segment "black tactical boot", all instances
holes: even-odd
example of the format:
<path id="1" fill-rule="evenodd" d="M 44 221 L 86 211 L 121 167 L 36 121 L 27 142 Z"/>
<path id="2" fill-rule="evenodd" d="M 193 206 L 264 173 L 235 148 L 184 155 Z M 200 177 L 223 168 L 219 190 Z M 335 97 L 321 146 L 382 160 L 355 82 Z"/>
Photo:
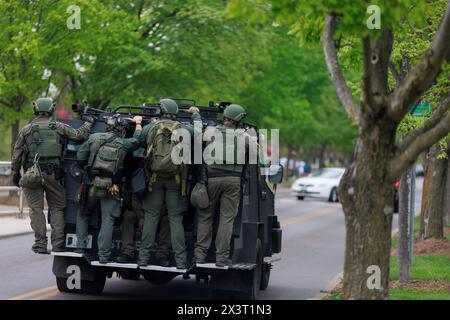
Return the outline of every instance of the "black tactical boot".
<path id="1" fill-rule="evenodd" d="M 86 249 L 84 248 L 77 248 L 73 251 L 76 253 L 81 254 L 86 254 Z"/>
<path id="2" fill-rule="evenodd" d="M 144 260 L 139 258 L 137 262 L 137 265 L 141 267 L 144 267 L 148 265 L 147 260 Z"/>
<path id="3" fill-rule="evenodd" d="M 132 257 L 126 254 L 122 254 L 116 258 L 116 261 L 119 263 L 134 263 L 135 261 L 136 260 Z"/>
<path id="4" fill-rule="evenodd" d="M 222 267 L 231 266 L 232 264 L 232 263 L 231 259 L 230 259 L 226 258 L 228 259 L 216 261 L 216 264 L 214 264 L 218 267 Z"/>
<path id="5" fill-rule="evenodd" d="M 188 268 L 187 263 L 177 263 L 176 268 L 177 269 L 186 269 Z"/>
<path id="6" fill-rule="evenodd" d="M 166 258 L 168 257 L 161 257 L 157 259 L 157 264 L 160 266 L 165 267 L 169 267 L 171 266 L 170 261 Z"/>
<path id="7" fill-rule="evenodd" d="M 48 254 L 47 248 L 41 245 L 35 244 L 33 244 L 32 248 L 31 248 L 33 252 L 40 254 Z"/>
<path id="8" fill-rule="evenodd" d="M 193 264 L 205 264 L 206 262 L 205 258 L 201 258 L 195 257 L 193 259 Z"/>
<path id="9" fill-rule="evenodd" d="M 62 246 L 58 246 L 60 247 L 54 247 L 52 250 L 52 252 L 64 252 L 65 250 L 66 249 Z"/>
<path id="10" fill-rule="evenodd" d="M 99 257 L 99 263 L 102 264 L 106 264 L 114 261 L 111 261 L 110 257 Z"/>

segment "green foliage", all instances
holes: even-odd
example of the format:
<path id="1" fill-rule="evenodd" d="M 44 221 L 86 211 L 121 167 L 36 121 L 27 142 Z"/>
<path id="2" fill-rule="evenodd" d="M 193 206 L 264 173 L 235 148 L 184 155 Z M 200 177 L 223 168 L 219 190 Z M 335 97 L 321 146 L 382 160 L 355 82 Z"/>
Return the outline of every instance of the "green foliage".
<path id="1" fill-rule="evenodd" d="M 292 149 L 301 148 L 305 151 L 322 146 L 326 146 L 334 150 L 349 151 L 352 147 L 356 129 L 350 126 L 350 122 L 341 106 L 329 80 L 321 50 L 308 48 L 300 47 L 292 36 L 287 36 L 287 29 L 283 27 L 274 27 L 273 32 L 273 41 L 268 52 L 268 57 L 258 66 L 250 83 L 242 92 L 239 100 L 249 108 L 249 119 L 265 128 L 280 128 L 280 142 Z"/>

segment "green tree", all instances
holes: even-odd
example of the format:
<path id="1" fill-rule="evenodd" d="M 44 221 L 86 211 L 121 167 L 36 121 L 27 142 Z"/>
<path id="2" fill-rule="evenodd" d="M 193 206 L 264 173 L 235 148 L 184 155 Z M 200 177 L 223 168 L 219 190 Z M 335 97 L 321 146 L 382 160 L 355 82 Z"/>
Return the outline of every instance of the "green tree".
<path id="1" fill-rule="evenodd" d="M 403 26 L 406 20 L 418 27 L 424 27 L 423 11 L 434 9 L 427 6 L 427 1 L 372 1 L 382 9 L 382 24 L 380 30 L 366 28 L 366 16 L 367 3 L 347 0 L 305 1 L 280 0 L 276 1 L 245 1 L 236 0 L 231 2 L 232 10 L 248 13 L 252 5 L 257 5 L 252 12 L 265 12 L 266 19 L 289 24 L 293 33 L 298 34 L 303 41 L 321 41 L 329 73 L 339 98 L 350 118 L 358 124 L 359 130 L 352 163 L 347 169 L 339 188 L 339 193 L 346 219 L 346 246 L 344 270 L 344 299 L 386 299 L 388 294 L 390 247 L 393 206 L 394 183 L 412 164 L 422 152 L 448 134 L 450 127 L 450 112 L 438 119 L 432 117 L 410 135 L 415 138 L 406 143 L 397 144 L 395 139 L 398 126 L 415 102 L 424 95 L 440 73 L 442 65 L 449 54 L 450 40 L 450 2 L 444 14 L 438 14 L 442 20 L 426 52 L 411 69 L 403 81 L 394 89 L 389 86 L 389 65 L 395 38 L 405 36 Z M 343 67 L 353 73 L 362 70 L 360 89 L 352 92 L 343 73 Z M 370 266 L 380 267 L 381 288 L 367 285 L 370 280 L 368 272 Z M 344 41 L 353 44 L 352 52 L 341 52 L 341 63 L 338 56 L 338 50 Z M 350 60 L 342 56 L 353 56 L 356 51 L 358 60 L 354 57 Z M 447 100 L 443 107 L 446 111 L 450 106 Z M 354 98 L 355 94 L 360 96 L 360 103 Z"/>

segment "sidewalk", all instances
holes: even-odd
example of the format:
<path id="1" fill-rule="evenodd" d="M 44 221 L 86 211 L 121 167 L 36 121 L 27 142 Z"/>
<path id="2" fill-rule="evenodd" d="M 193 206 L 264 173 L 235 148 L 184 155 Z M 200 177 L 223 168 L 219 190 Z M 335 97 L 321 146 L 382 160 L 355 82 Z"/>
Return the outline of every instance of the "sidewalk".
<path id="1" fill-rule="evenodd" d="M 14 218 L 12 217 L 0 218 L 0 239 L 24 234 L 33 233 L 30 225 L 30 221 L 29 217 L 22 219 Z"/>
<path id="2" fill-rule="evenodd" d="M 22 219 L 17 218 L 17 213 L 13 213 L 18 211 L 18 207 L 9 205 L 0 205 L 0 239 L 21 235 L 28 234 L 33 232 L 30 223 L 30 219 L 28 215 L 29 209 L 28 207 L 24 208 L 23 213 L 24 218 Z M 46 229 L 50 230 L 50 226 L 48 224 Z M 44 212 L 46 212 L 48 208 L 44 208 Z"/>

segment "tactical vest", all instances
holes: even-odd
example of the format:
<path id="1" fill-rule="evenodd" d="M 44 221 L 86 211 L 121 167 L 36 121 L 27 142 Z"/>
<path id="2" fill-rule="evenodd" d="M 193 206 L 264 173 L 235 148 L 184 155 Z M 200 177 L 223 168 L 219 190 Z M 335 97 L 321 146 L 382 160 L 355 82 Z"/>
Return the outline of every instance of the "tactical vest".
<path id="1" fill-rule="evenodd" d="M 51 122 L 41 124 L 32 122 L 31 125 L 30 136 L 26 139 L 28 144 L 27 147 L 28 152 L 27 155 L 27 162 L 31 164 L 37 153 L 40 164 L 51 164 L 60 165 L 62 154 L 63 147 L 62 149 L 61 139 L 56 129 L 56 124 Z"/>
<path id="2" fill-rule="evenodd" d="M 123 148 L 124 141 L 113 133 L 100 133 L 91 144 L 90 149 L 90 153 L 87 165 L 91 175 L 98 176 L 115 176 L 123 166 L 123 161 L 126 155 L 126 152 Z"/>
<path id="3" fill-rule="evenodd" d="M 238 164 L 238 139 L 245 133 L 242 131 L 235 131 L 222 125 L 218 125 L 215 129 L 221 134 L 223 139 L 213 142 L 216 143 L 216 148 L 221 148 L 223 153 L 221 159 L 216 155 L 213 157 L 217 163 L 208 164 L 208 168 L 223 171 L 229 171 L 235 173 L 242 173 L 243 168 L 245 164 Z M 228 153 L 233 155 L 233 159 L 226 158 Z M 228 141 L 235 141 L 231 144 L 226 142 Z M 239 151 L 244 152 L 244 149 Z M 245 149 L 245 152 L 249 151 Z M 246 159 L 248 156 L 246 153 Z"/>
<path id="4" fill-rule="evenodd" d="M 166 120 L 161 120 L 156 123 L 152 132 L 147 135 L 147 146 L 148 146 L 146 154 L 150 161 L 148 161 L 150 167 L 149 168 L 151 173 L 163 177 L 173 177 L 179 175 L 182 171 L 182 166 L 173 162 L 171 157 L 172 151 L 177 142 L 172 140 L 172 133 L 182 125 L 178 121 Z"/>

